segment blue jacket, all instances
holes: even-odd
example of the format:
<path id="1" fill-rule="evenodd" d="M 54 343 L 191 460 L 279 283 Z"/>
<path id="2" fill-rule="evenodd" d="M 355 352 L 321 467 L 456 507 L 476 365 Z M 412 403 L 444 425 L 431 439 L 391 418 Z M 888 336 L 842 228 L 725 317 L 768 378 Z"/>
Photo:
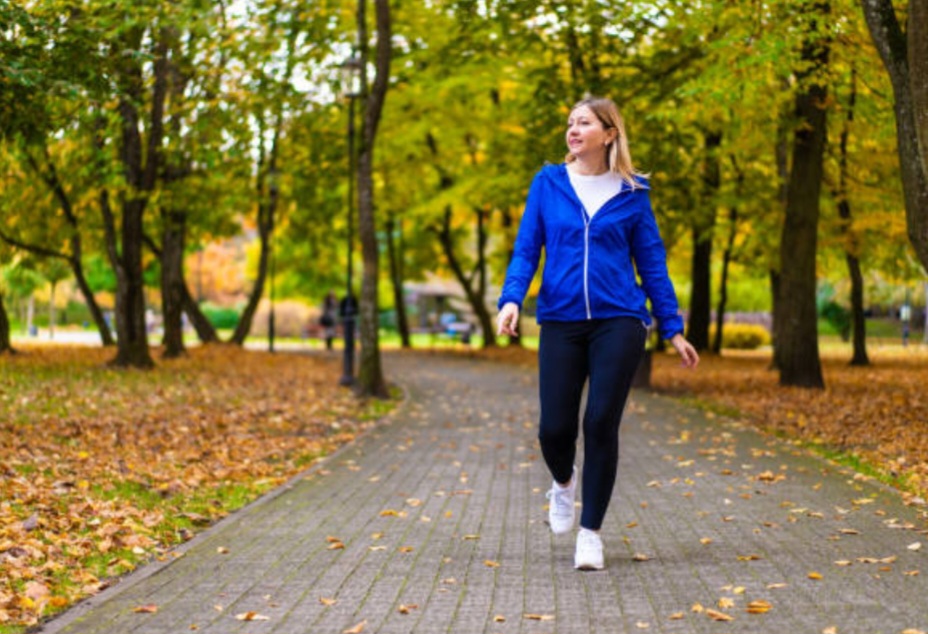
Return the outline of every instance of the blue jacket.
<path id="1" fill-rule="evenodd" d="M 538 323 L 588 320 L 630 316 L 651 324 L 645 300 L 650 298 L 661 336 L 668 338 L 683 331 L 676 295 L 666 267 L 666 253 L 649 200 L 647 180 L 638 179 L 640 187 L 633 189 L 623 182 L 620 192 L 608 201 L 590 219 L 569 181 L 566 164 L 545 165 L 532 182 L 498 306 L 513 302 L 521 306 L 538 266 L 542 248 L 546 251 L 542 283 L 537 306 Z"/>

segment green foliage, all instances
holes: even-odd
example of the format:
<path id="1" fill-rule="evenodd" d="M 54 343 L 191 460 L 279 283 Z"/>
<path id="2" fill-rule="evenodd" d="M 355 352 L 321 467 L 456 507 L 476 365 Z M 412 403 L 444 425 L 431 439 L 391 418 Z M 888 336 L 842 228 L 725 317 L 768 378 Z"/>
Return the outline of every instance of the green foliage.
<path id="1" fill-rule="evenodd" d="M 240 311 L 234 308 L 220 307 L 209 304 L 205 304 L 200 307 L 203 313 L 216 329 L 225 330 L 230 330 L 235 328 L 238 324 Z"/>

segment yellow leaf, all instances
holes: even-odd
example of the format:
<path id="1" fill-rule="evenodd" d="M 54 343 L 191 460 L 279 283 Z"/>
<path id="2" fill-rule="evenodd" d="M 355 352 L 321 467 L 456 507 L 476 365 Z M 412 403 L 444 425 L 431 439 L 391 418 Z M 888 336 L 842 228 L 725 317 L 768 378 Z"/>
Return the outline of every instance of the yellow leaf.
<path id="1" fill-rule="evenodd" d="M 237 620 L 250 622 L 253 621 L 262 621 L 269 620 L 270 617 L 260 614 L 254 611 L 249 611 L 247 612 L 241 613 L 235 616 Z"/>
<path id="2" fill-rule="evenodd" d="M 704 606 L 697 602 L 698 603 L 694 603 L 690 610 L 695 613 L 703 613 L 705 610 Z"/>
<path id="3" fill-rule="evenodd" d="M 506 621 L 506 620 L 505 616 L 501 615 L 495 615 L 493 620 L 497 623 L 502 623 Z"/>
<path id="4" fill-rule="evenodd" d="M 418 604 L 401 604 L 398 608 L 398 612 L 405 615 L 410 613 L 413 610 L 418 609 Z"/>
<path id="5" fill-rule="evenodd" d="M 404 553 L 412 552 L 414 551 L 414 547 L 410 546 L 403 546 L 398 549 L 398 551 Z"/>
<path id="6" fill-rule="evenodd" d="M 524 618 L 529 620 L 546 621 L 553 621 L 556 617 L 553 615 L 545 614 L 525 613 L 523 616 Z"/>
<path id="7" fill-rule="evenodd" d="M 467 540 L 479 540 L 481 536 L 474 534 L 463 535 L 462 539 L 466 541 Z"/>
<path id="8" fill-rule="evenodd" d="M 822 574 L 818 572 L 813 571 L 809 573 L 808 574 L 808 578 L 814 580 L 820 580 L 824 579 Z"/>
<path id="9" fill-rule="evenodd" d="M 722 609 L 726 609 L 734 607 L 735 603 L 733 599 L 726 597 L 721 597 L 717 603 L 717 607 Z"/>
<path id="10" fill-rule="evenodd" d="M 147 604 L 141 605 L 133 608 L 133 613 L 156 613 L 158 610 L 158 606 L 154 604 Z"/>
<path id="11" fill-rule="evenodd" d="M 396 510 L 390 509 L 386 509 L 382 511 L 378 514 L 382 517 L 395 517 L 399 515 L 399 514 Z"/>
<path id="12" fill-rule="evenodd" d="M 670 620 L 681 620 L 685 618 L 685 616 L 683 612 L 677 612 L 668 616 L 669 621 Z"/>
<path id="13" fill-rule="evenodd" d="M 735 620 L 732 616 L 712 609 L 707 609 L 705 613 L 710 618 L 715 621 L 727 622 Z"/>
<path id="14" fill-rule="evenodd" d="M 495 568 L 500 566 L 500 563 L 496 561 L 490 560 L 484 560 L 484 565 L 488 567 Z"/>
<path id="15" fill-rule="evenodd" d="M 337 599 L 324 597 L 320 597 L 319 600 L 320 603 L 325 606 L 332 606 L 338 603 Z"/>
<path id="16" fill-rule="evenodd" d="M 750 602 L 747 607 L 747 612 L 753 614 L 763 614 L 771 610 L 772 606 L 769 602 L 762 600 L 756 600 Z"/>

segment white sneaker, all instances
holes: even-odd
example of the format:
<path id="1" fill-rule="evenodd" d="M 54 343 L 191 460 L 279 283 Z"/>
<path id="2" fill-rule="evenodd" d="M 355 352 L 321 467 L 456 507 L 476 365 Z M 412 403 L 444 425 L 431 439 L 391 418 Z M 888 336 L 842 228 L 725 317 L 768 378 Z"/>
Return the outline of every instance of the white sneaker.
<path id="1" fill-rule="evenodd" d="M 578 532 L 575 555 L 575 568 L 579 570 L 604 570 L 603 544 L 600 535 L 593 531 L 582 528 Z"/>
<path id="2" fill-rule="evenodd" d="M 552 487 L 545 496 L 549 499 L 549 524 L 553 533 L 558 534 L 567 533 L 573 529 L 575 517 L 575 501 L 577 485 L 577 470 L 575 465 L 569 486 L 565 487 L 560 486 L 556 481 L 552 483 Z"/>

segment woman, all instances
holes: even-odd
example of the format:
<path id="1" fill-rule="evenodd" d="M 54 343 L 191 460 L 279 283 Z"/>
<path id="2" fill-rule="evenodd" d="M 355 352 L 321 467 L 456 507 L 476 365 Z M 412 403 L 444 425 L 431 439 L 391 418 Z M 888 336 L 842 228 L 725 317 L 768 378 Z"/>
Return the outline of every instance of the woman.
<path id="1" fill-rule="evenodd" d="M 583 419 L 584 446 L 582 510 L 575 554 L 576 569 L 599 570 L 604 568 L 603 545 L 599 533 L 615 483 L 618 461 L 618 430 L 632 379 L 643 352 L 650 317 L 645 302 L 650 299 L 661 335 L 672 343 L 686 367 L 696 367 L 699 355 L 684 337 L 675 292 L 666 269 L 666 254 L 649 201 L 647 180 L 633 168 L 622 119 L 614 102 L 604 98 L 588 98 L 575 105 L 567 121 L 566 140 L 569 151 L 564 164 L 544 166 L 532 182 L 499 304 L 498 334 L 516 335 L 522 301 L 537 269 L 542 247 L 546 254 L 542 285 L 538 298 L 537 317 L 542 329 L 539 350 L 539 383 L 541 410 L 539 437 L 543 455 L 554 480 L 549 493 L 549 524 L 556 535 L 573 530 L 578 474 L 574 463 L 579 423 L 579 410 L 584 383 L 589 380 L 586 410 Z"/>

